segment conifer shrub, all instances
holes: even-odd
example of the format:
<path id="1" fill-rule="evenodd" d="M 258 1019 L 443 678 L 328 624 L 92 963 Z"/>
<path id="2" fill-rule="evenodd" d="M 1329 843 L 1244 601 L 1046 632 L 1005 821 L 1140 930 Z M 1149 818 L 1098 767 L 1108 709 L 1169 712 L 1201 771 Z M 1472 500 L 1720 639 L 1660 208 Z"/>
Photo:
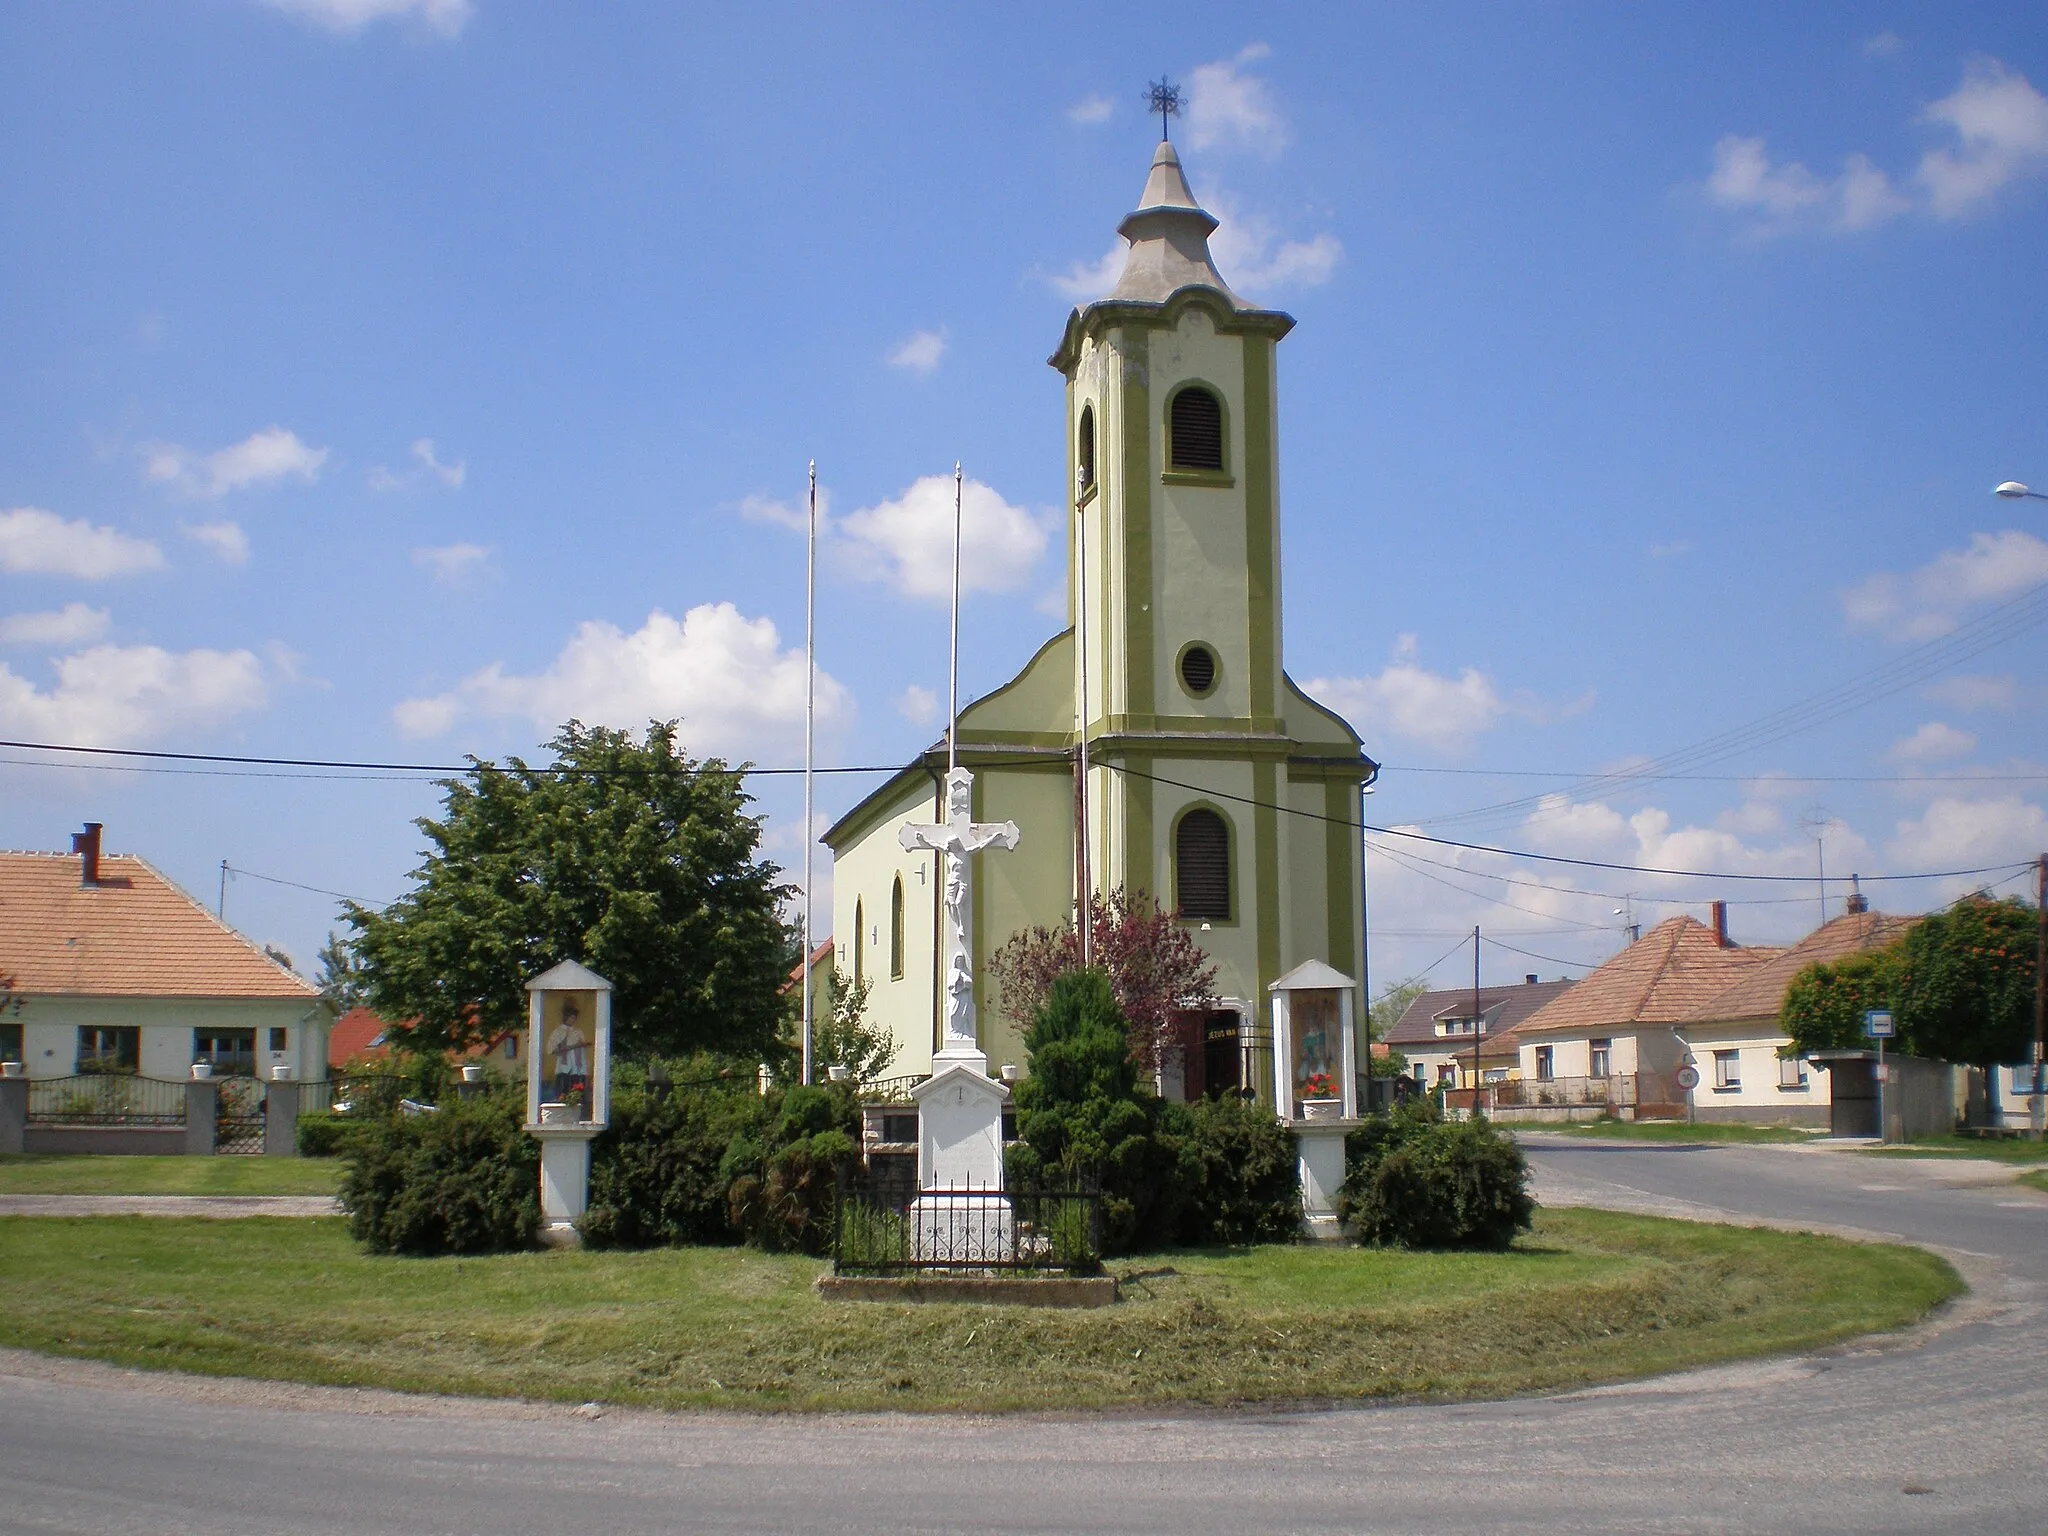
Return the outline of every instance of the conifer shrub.
<path id="1" fill-rule="evenodd" d="M 1019 1140 L 1007 1151 L 1007 1178 L 1012 1187 L 1047 1189 L 1092 1188 L 1101 1191 L 1104 1252 L 1122 1253 L 1169 1245 L 1178 1238 L 1188 1190 L 1180 1165 L 1183 1137 L 1169 1133 L 1167 1106 L 1140 1083 L 1130 1050 L 1129 1032 L 1105 972 L 1083 969 L 1058 976 L 1024 1037 L 1032 1071 L 1015 1089 Z"/>
<path id="2" fill-rule="evenodd" d="M 737 1171 L 728 1165 L 728 1154 L 738 1140 L 757 1147 L 768 1119 L 768 1103 L 756 1089 L 753 1069 L 699 1056 L 669 1067 L 673 1084 L 650 1083 L 644 1073 L 623 1062 L 615 1074 L 609 1126 L 592 1144 L 589 1205 L 579 1226 L 589 1247 L 634 1249 L 682 1244 L 737 1243 L 743 1235 L 732 1226 L 728 1196 Z"/>
<path id="3" fill-rule="evenodd" d="M 728 1147 L 720 1168 L 728 1179 L 727 1201 L 730 1226 L 750 1243 L 769 1251 L 799 1251 L 820 1256 L 829 1250 L 840 1173 L 850 1170 L 859 1153 L 860 1111 L 858 1098 L 847 1084 L 796 1086 L 783 1090 L 773 1104 L 760 1140 L 740 1135 Z"/>
<path id="4" fill-rule="evenodd" d="M 1360 1242 L 1417 1249 L 1504 1250 L 1531 1225 L 1535 1203 L 1528 1193 L 1526 1161 L 1513 1139 L 1480 1117 L 1458 1123 L 1444 1120 L 1433 1099 L 1416 1099 L 1352 1133 L 1346 1141 L 1347 1173 L 1339 1191 L 1338 1216 Z"/>
<path id="5" fill-rule="evenodd" d="M 496 1253 L 532 1247 L 539 1225 L 537 1143 L 522 1130 L 523 1100 L 507 1090 L 468 1101 L 456 1100 L 432 1113 L 391 1115 L 362 1121 L 351 1129 L 342 1148 L 348 1164 L 339 1190 L 352 1235 L 373 1253 L 417 1256 Z"/>
<path id="6" fill-rule="evenodd" d="M 1186 1201 L 1182 1217 L 1181 1240 L 1194 1245 L 1240 1245 L 1291 1241 L 1298 1235 L 1302 1219 L 1298 1151 L 1292 1134 L 1268 1108 L 1233 1097 L 1201 1100 L 1187 1107 L 1177 1162 Z"/>

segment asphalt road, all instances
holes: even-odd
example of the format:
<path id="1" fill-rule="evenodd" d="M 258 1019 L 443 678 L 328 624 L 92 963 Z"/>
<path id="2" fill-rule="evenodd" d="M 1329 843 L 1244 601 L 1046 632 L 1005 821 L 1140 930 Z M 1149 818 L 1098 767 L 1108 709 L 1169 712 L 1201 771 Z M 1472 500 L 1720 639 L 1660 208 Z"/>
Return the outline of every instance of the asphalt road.
<path id="1" fill-rule="evenodd" d="M 1974 1296 L 1937 1325 L 1896 1341 L 1559 1397 L 1467 1406 L 1381 1408 L 1270 1416 L 938 1420 L 893 1416 L 810 1419 L 604 1413 L 155 1378 L 16 1355 L 0 1358 L 0 1531 L 373 1533 L 928 1532 L 1575 1531 L 2048 1531 L 2048 1314 L 2048 1198 L 2012 1187 L 2002 1174 L 1801 1149 L 1592 1146 L 1542 1141 L 1530 1148 L 1545 1199 L 1695 1215 L 1717 1213 L 1905 1237 L 1949 1252 L 1973 1282 Z"/>

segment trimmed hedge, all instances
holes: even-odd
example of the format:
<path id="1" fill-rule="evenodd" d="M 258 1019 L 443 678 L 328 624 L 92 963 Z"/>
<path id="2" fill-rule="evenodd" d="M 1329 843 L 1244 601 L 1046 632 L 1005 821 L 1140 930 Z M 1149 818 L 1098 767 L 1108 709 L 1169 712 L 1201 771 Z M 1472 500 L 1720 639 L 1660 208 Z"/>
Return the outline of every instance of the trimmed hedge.
<path id="1" fill-rule="evenodd" d="M 1346 1141 L 1347 1174 L 1339 1190 L 1338 1216 L 1361 1242 L 1418 1249 L 1504 1250 L 1531 1225 L 1535 1205 L 1527 1190 L 1527 1166 L 1514 1140 L 1480 1117 L 1462 1122 L 1445 1122 L 1433 1099 L 1423 1098 L 1353 1132 Z"/>
<path id="2" fill-rule="evenodd" d="M 1177 1165 L 1186 1200 L 1181 1219 L 1180 1241 L 1193 1245 L 1242 1245 L 1293 1241 L 1302 1224 L 1298 1150 L 1292 1132 L 1265 1107 L 1233 1098 L 1202 1100 L 1188 1107 Z"/>

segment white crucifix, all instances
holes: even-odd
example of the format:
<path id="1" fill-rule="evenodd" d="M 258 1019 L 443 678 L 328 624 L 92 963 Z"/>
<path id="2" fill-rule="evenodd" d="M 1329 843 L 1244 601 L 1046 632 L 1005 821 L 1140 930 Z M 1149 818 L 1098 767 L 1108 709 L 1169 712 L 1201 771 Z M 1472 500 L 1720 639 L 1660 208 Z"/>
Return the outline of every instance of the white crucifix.
<path id="1" fill-rule="evenodd" d="M 943 1055 L 953 1059 L 979 1055 L 972 956 L 969 941 L 972 883 L 971 855 L 993 848 L 1015 850 L 1021 835 L 1015 822 L 976 823 L 971 820 L 973 773 L 957 766 L 946 775 L 946 820 L 936 824 L 907 824 L 900 828 L 899 839 L 905 850 L 928 849 L 945 855 L 943 976 L 945 994 Z M 984 1057 L 978 1070 L 987 1071 Z"/>

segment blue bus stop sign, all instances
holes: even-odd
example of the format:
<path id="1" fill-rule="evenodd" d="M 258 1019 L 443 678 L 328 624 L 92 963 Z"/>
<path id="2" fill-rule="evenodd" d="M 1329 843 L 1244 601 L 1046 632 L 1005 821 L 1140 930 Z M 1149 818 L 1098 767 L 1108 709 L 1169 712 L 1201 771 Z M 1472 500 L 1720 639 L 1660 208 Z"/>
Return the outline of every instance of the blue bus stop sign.
<path id="1" fill-rule="evenodd" d="M 1876 1039 L 1887 1039 L 1894 1036 L 1894 1019 L 1891 1011 L 1873 1009 L 1865 1012 L 1863 1031 L 1866 1037 Z"/>

